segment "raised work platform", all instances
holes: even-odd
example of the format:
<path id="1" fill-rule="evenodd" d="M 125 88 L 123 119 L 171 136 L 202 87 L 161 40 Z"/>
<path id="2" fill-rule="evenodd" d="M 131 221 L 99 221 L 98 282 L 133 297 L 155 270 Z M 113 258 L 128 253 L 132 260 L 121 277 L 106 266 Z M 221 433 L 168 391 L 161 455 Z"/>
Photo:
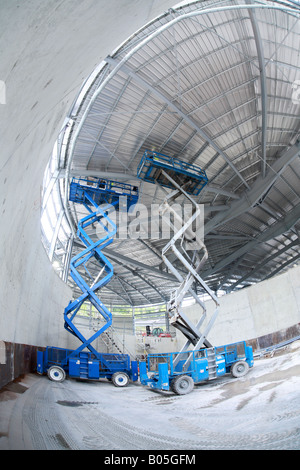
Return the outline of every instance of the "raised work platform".
<path id="1" fill-rule="evenodd" d="M 74 202 L 88 205 L 92 204 L 85 195 L 89 195 L 96 205 L 107 204 L 113 204 L 118 210 L 119 198 L 123 196 L 127 197 L 127 210 L 133 205 L 137 203 L 139 194 L 138 193 L 138 187 L 130 185 L 130 184 L 107 180 L 102 178 L 101 179 L 95 178 L 73 178 L 70 185 L 70 190 L 69 199 Z"/>
<path id="2" fill-rule="evenodd" d="M 162 186 L 174 189 L 174 187 L 168 179 L 164 175 L 162 171 L 163 170 L 175 181 L 182 186 L 186 184 L 185 189 L 187 193 L 192 195 L 197 196 L 208 182 L 208 179 L 205 171 L 198 166 L 193 164 L 190 164 L 181 160 L 170 157 L 163 154 L 146 150 L 137 169 L 137 175 L 140 179 L 152 183 L 158 183 Z"/>

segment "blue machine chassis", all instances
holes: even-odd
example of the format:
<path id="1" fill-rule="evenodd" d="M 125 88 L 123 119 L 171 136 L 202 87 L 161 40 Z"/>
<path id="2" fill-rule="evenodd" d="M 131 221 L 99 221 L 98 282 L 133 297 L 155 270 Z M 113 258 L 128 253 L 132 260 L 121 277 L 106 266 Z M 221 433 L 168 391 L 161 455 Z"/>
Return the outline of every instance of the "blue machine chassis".
<path id="1" fill-rule="evenodd" d="M 155 389 L 164 390 L 170 390 L 172 380 L 181 375 L 186 375 L 191 377 L 194 383 L 199 383 L 203 381 L 211 379 L 209 360 L 209 355 L 212 351 L 215 357 L 213 366 L 214 368 L 214 378 L 216 378 L 230 372 L 232 366 L 236 363 L 242 361 L 246 362 L 252 368 L 254 364 L 252 347 L 246 345 L 245 341 L 212 348 L 202 348 L 198 350 L 186 351 L 182 353 L 176 352 L 172 353 L 154 354 L 149 354 L 147 358 L 147 363 L 144 361 L 139 363 L 140 379 L 141 383 Z M 192 359 L 187 370 L 183 370 L 183 366 L 189 354 L 192 354 Z M 175 359 L 180 354 L 180 360 L 175 364 Z M 148 371 L 151 375 L 149 378 Z"/>
<path id="2" fill-rule="evenodd" d="M 129 355 L 125 354 L 112 354 L 98 353 L 97 357 L 90 352 L 74 353 L 76 351 L 68 349 L 55 347 L 48 347 L 43 351 L 38 351 L 37 356 L 37 372 L 41 374 L 47 373 L 48 369 L 52 366 L 57 365 L 61 367 L 70 378 L 91 379 L 96 380 L 102 378 L 111 379 L 114 373 L 119 372 L 125 372 L 132 381 L 138 380 L 138 365 L 137 361 L 130 361 Z"/>

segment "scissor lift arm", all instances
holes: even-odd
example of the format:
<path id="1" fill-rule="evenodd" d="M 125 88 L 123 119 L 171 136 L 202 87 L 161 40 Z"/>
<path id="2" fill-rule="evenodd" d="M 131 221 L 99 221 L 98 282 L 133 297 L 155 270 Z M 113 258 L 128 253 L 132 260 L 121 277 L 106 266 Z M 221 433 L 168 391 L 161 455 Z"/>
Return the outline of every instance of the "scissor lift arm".
<path id="1" fill-rule="evenodd" d="M 199 195 L 200 191 L 204 188 L 208 181 L 205 171 L 199 167 L 159 153 L 146 151 L 138 168 L 138 176 L 142 179 L 157 185 L 164 190 L 166 196 L 159 209 L 162 218 L 170 212 L 180 225 L 180 229 L 176 231 L 169 217 L 165 217 L 166 222 L 170 224 L 175 234 L 162 250 L 162 257 L 167 267 L 176 277 L 180 283 L 179 287 L 172 293 L 167 307 L 171 324 L 185 335 L 187 340 L 183 347 L 181 352 L 189 349 L 192 344 L 195 350 L 202 346 L 211 347 L 211 342 L 206 338 L 211 329 L 218 314 L 219 304 L 218 300 L 214 293 L 200 276 L 200 271 L 209 256 L 206 247 L 193 225 L 200 214 L 200 206 L 195 202 L 194 197 Z M 202 315 L 195 326 L 183 311 L 182 303 L 187 294 L 191 295 L 202 309 Z M 205 305 L 197 293 L 196 284 L 202 288 L 214 301 L 216 308 L 210 319 L 202 332 L 200 331 L 207 314 Z M 192 214 L 184 224 L 180 215 L 173 209 L 172 204 L 181 196 L 192 205 Z M 184 279 L 174 262 L 170 261 L 170 254 L 174 254 L 187 274 Z M 191 357 L 189 357 L 183 367 L 188 368 Z M 173 189 L 168 194 L 163 188 Z"/>
<path id="2" fill-rule="evenodd" d="M 200 207 L 194 199 L 208 182 L 205 172 L 200 168 L 170 157 L 154 152 L 146 151 L 138 168 L 138 176 L 146 181 L 156 184 L 167 194 L 159 209 L 162 216 L 171 212 L 174 219 L 181 223 L 178 230 L 168 217 L 164 218 L 174 231 L 174 235 L 162 250 L 162 257 L 169 270 L 173 273 L 180 283 L 177 289 L 172 292 L 167 308 L 170 319 L 170 324 L 182 332 L 187 339 L 181 350 L 175 353 L 153 354 L 148 355 L 148 361 L 140 363 L 140 377 L 141 383 L 160 390 L 171 390 L 178 394 L 184 394 L 192 391 L 194 384 L 206 380 L 214 379 L 230 371 L 235 378 L 244 375 L 253 364 L 253 357 L 252 348 L 244 342 L 218 347 L 213 347 L 207 337 L 215 322 L 219 309 L 219 300 L 200 275 L 202 269 L 208 257 L 207 249 L 197 229 L 193 229 L 193 224 L 200 215 Z M 182 303 L 187 294 L 191 295 L 202 309 L 202 313 L 196 325 L 191 321 L 182 309 Z M 181 217 L 171 205 L 179 196 L 184 196 L 184 201 L 188 200 L 192 206 L 192 214 L 186 222 L 182 223 Z M 206 306 L 197 293 L 198 286 L 209 295 L 216 307 L 208 320 Z M 182 267 L 179 273 L 178 264 L 174 263 L 174 254 Z M 168 194 L 164 188 L 173 189 Z M 148 377 L 147 366 L 152 375 Z M 180 272 L 186 272 L 185 278 Z"/>

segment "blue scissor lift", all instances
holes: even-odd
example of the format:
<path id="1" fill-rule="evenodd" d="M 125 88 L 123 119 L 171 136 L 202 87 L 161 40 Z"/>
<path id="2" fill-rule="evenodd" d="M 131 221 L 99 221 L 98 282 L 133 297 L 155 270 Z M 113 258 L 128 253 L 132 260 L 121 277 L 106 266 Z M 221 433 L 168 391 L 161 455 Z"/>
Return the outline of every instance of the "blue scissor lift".
<path id="1" fill-rule="evenodd" d="M 102 250 L 112 243 L 117 229 L 115 224 L 109 216 L 110 210 L 127 210 L 138 201 L 138 188 L 125 183 L 95 178 L 73 178 L 70 187 L 70 201 L 84 206 L 89 213 L 79 221 L 77 235 L 86 247 L 83 251 L 73 257 L 70 263 L 70 275 L 82 292 L 78 298 L 70 302 L 64 311 L 64 323 L 65 329 L 81 341 L 81 345 L 75 350 L 53 347 L 47 347 L 45 351 L 38 351 L 37 370 L 40 374 L 47 373 L 51 380 L 59 382 L 63 381 L 67 375 L 74 378 L 91 379 L 108 378 L 117 386 L 126 386 L 130 379 L 135 382 L 138 378 L 138 370 L 137 361 L 131 361 L 129 354 L 108 354 L 97 352 L 92 343 L 112 325 L 112 314 L 99 298 L 97 292 L 109 282 L 113 275 L 113 266 L 105 256 Z M 82 305 L 86 301 L 90 301 L 105 321 L 104 325 L 89 338 L 85 338 L 75 324 L 74 320 Z M 93 241 L 87 233 L 88 228 L 95 223 L 99 223 L 104 235 L 99 240 Z M 92 277 L 87 268 L 87 264 L 92 257 L 99 263 L 99 272 L 96 278 Z M 90 285 L 84 278 L 91 278 Z"/>
<path id="2" fill-rule="evenodd" d="M 146 361 L 142 361 L 139 365 L 141 383 L 155 389 L 170 390 L 178 394 L 185 394 L 192 391 L 194 384 L 206 380 L 212 380 L 230 371 L 234 377 L 240 377 L 246 374 L 249 368 L 253 366 L 253 353 L 251 347 L 242 342 L 217 347 L 213 347 L 206 337 L 212 328 L 218 314 L 219 302 L 215 294 L 200 276 L 201 269 L 208 258 L 208 253 L 206 247 L 197 230 L 192 226 L 200 215 L 200 208 L 194 199 L 203 189 L 208 182 L 207 176 L 204 170 L 197 166 L 157 152 L 146 151 L 143 156 L 138 167 L 137 174 L 140 179 L 157 185 L 167 194 L 159 209 L 162 216 L 167 213 L 173 215 L 173 220 L 177 219 L 180 223 L 180 228 L 170 221 L 170 218 L 164 218 L 174 231 L 174 235 L 162 250 L 162 257 L 167 267 L 179 281 L 179 287 L 172 292 L 167 308 L 170 323 L 181 332 L 187 339 L 181 350 L 175 353 L 155 354 L 149 354 Z M 182 303 L 187 294 L 191 295 L 202 309 L 202 314 L 196 326 L 192 323 L 182 308 Z M 188 221 L 183 221 L 181 217 L 172 207 L 172 203 L 178 198 L 184 196 L 192 206 L 192 214 Z M 206 304 L 200 299 L 195 286 L 199 286 L 208 294 L 215 304 L 215 309 L 207 319 Z M 181 274 L 184 269 L 187 274 L 185 278 Z M 163 188 L 168 188 L 173 191 L 168 192 Z"/>

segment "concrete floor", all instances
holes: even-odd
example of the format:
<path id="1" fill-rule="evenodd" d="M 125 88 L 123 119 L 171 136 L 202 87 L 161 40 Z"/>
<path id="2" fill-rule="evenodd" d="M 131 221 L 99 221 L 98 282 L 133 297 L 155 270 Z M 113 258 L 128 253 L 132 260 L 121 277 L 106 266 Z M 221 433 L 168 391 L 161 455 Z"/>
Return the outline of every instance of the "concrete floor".
<path id="1" fill-rule="evenodd" d="M 235 380 L 228 375 L 217 380 L 196 386 L 191 395 L 177 396 L 167 392 L 156 392 L 135 383 L 124 389 L 117 388 L 105 380 L 98 382 L 81 382 L 69 379 L 60 384 L 51 382 L 47 377 L 29 374 L 20 381 L 12 383 L 0 393 L 0 450 L 12 449 L 57 450 L 71 449 L 114 450 L 170 450 L 174 452 L 179 450 L 226 449 L 300 449 L 300 342 L 294 342 L 283 351 L 277 351 L 274 356 L 255 360 L 255 364 L 246 377 Z"/>

